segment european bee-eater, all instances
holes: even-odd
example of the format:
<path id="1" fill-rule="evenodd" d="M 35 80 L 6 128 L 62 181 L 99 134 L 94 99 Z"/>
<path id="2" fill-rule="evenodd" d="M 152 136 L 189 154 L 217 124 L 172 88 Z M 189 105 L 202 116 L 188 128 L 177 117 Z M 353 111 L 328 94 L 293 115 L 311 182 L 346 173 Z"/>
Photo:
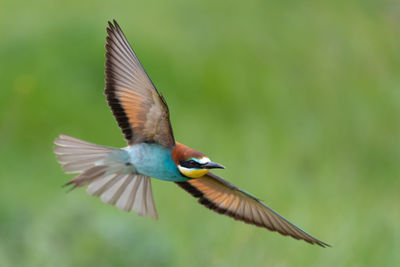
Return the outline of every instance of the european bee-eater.
<path id="1" fill-rule="evenodd" d="M 102 201 L 126 211 L 134 211 L 143 216 L 147 215 L 157 219 L 157 213 L 152 194 L 151 177 L 158 179 L 174 182 L 195 197 L 199 203 L 218 213 L 226 215 L 238 220 L 274 231 L 324 247 L 328 245 L 305 232 L 278 214 L 257 198 L 209 171 L 212 169 L 225 167 L 212 161 L 204 154 L 175 141 L 169 117 L 169 111 L 165 99 L 157 90 L 142 66 L 115 19 L 107 29 L 105 75 L 105 93 L 109 105 L 128 143 L 127 147 L 119 149 L 90 143 L 61 134 L 55 141 L 55 154 L 66 173 L 79 173 L 76 177 L 66 184 L 74 188 L 88 185 L 87 193 L 100 197 Z"/>

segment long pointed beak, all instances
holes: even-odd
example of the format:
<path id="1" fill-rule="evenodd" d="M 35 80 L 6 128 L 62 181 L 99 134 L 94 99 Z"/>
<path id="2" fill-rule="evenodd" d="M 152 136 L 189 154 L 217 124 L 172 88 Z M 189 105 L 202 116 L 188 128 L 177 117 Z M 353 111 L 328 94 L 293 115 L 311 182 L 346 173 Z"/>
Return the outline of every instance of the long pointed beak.
<path id="1" fill-rule="evenodd" d="M 211 162 L 204 164 L 202 167 L 206 169 L 214 169 L 216 168 L 225 169 L 225 167 L 217 163 Z"/>

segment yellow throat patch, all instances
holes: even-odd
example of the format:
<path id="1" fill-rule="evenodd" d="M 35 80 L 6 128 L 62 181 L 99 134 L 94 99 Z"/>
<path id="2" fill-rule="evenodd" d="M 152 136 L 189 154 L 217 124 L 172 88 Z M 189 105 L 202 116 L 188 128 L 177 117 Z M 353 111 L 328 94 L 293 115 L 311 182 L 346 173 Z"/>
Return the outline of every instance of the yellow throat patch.
<path id="1" fill-rule="evenodd" d="M 192 178 L 198 178 L 203 176 L 209 172 L 209 169 L 191 169 L 184 167 L 178 165 L 178 168 L 181 173 L 186 176 Z"/>

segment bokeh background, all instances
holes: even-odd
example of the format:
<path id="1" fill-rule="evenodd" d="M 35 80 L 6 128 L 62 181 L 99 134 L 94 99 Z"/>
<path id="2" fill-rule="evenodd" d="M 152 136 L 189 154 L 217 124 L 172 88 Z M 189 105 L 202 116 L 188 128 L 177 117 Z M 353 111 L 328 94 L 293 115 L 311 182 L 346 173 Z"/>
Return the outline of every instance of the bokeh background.
<path id="1" fill-rule="evenodd" d="M 400 264 L 400 141 L 400 5 L 398 1 L 183 1 L 53 1 L 49 0 L 27 1 L 0 0 L 0 266 L 361 266 L 395 266 Z M 62 133 L 100 144 L 122 147 L 125 141 L 104 99 L 104 51 L 106 21 L 117 19 L 158 89 L 164 94 L 170 107 L 172 122 L 177 140 L 200 150 L 228 168 L 217 173 L 262 199 L 284 216 L 333 247 L 324 249 L 218 215 L 197 204 L 193 198 L 172 183 L 154 181 L 153 186 L 159 217 L 158 221 L 123 212 L 87 195 L 82 188 L 69 193 L 61 186 L 74 176 L 63 174 L 52 151 L 54 137 Z"/>

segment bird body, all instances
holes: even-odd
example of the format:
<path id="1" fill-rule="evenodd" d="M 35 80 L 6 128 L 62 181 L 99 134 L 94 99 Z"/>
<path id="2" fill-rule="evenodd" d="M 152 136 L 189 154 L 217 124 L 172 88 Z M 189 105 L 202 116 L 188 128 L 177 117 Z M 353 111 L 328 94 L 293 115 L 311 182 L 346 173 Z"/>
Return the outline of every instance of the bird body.
<path id="1" fill-rule="evenodd" d="M 172 150 L 161 146 L 157 144 L 140 143 L 140 144 L 133 145 L 124 149 L 129 155 L 129 162 L 136 168 L 137 172 L 157 179 L 176 182 L 181 182 L 186 181 L 189 179 L 181 174 L 172 158 Z"/>
<path id="2" fill-rule="evenodd" d="M 102 201 L 116 206 L 123 211 L 132 211 L 144 216 L 158 217 L 152 193 L 151 178 L 174 182 L 197 199 L 199 203 L 216 212 L 238 220 L 274 231 L 324 247 L 328 245 L 302 230 L 265 205 L 262 201 L 211 172 L 209 170 L 225 167 L 212 161 L 204 154 L 175 141 L 169 117 L 169 111 L 165 99 L 157 90 L 145 71 L 118 24 L 114 20 L 114 24 L 109 22 L 106 50 L 106 81 L 105 92 L 108 103 L 128 143 L 127 147 L 121 149 L 98 145 L 68 136 L 62 135 L 55 139 L 54 151 L 65 172 L 79 174 L 66 184 L 73 188 L 87 186 L 87 194 L 100 197 Z"/>

